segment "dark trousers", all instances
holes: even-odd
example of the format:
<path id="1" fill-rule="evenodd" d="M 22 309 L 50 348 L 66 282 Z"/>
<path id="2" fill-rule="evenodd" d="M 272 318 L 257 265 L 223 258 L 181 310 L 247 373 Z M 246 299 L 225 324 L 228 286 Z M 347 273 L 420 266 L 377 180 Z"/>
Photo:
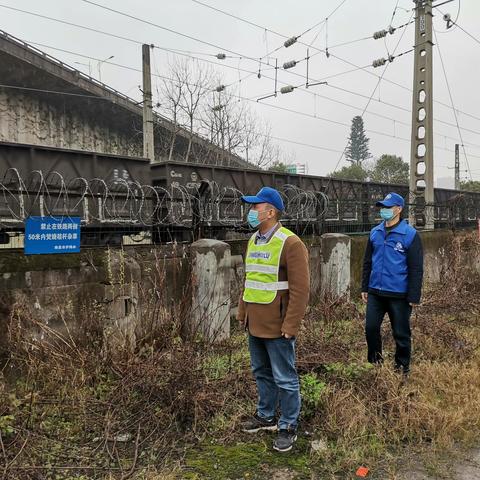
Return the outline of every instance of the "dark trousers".
<path id="1" fill-rule="evenodd" d="M 381 327 L 385 314 L 388 313 L 396 346 L 395 361 L 395 368 L 402 369 L 405 373 L 409 371 L 411 355 L 411 340 L 410 317 L 412 308 L 405 298 L 386 297 L 369 293 L 368 298 L 366 316 L 366 337 L 368 348 L 368 361 L 371 363 L 378 363 L 382 362 L 382 348 Z"/>

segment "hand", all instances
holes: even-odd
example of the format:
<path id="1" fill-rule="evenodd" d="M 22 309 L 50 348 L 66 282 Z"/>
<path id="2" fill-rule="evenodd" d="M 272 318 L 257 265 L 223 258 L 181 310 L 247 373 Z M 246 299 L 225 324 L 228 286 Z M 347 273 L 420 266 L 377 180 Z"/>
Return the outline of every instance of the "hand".
<path id="1" fill-rule="evenodd" d="M 409 302 L 409 304 L 412 308 L 420 305 L 419 303 L 415 303 Z"/>
<path id="2" fill-rule="evenodd" d="M 362 292 L 361 295 L 362 301 L 365 303 L 367 303 L 368 299 L 368 293 L 366 292 Z"/>
<path id="3" fill-rule="evenodd" d="M 292 336 L 286 333 L 282 332 L 282 336 L 287 339 L 293 338 L 292 337 Z"/>

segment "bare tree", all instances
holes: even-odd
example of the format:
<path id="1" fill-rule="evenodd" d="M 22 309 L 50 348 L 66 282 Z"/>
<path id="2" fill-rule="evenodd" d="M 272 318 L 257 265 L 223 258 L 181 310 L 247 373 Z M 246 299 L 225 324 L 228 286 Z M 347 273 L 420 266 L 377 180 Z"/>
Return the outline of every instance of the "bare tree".
<path id="1" fill-rule="evenodd" d="M 204 112 L 204 127 L 209 133 L 210 141 L 226 152 L 243 157 L 247 162 L 256 167 L 263 168 L 270 164 L 280 156 L 280 148 L 273 143 L 271 136 L 271 128 L 269 124 L 258 117 L 245 102 L 238 100 L 234 93 L 230 92 L 227 94 L 212 94 Z"/>
<path id="2" fill-rule="evenodd" d="M 250 165 L 264 168 L 278 160 L 282 155 L 280 148 L 273 142 L 270 125 L 258 117 L 245 102 L 241 101 L 234 90 L 230 88 L 217 91 L 216 87 L 223 85 L 220 77 L 215 78 L 213 71 L 203 67 L 196 61 L 178 61 L 170 64 L 170 76 L 173 80 L 165 80 L 162 85 L 161 95 L 163 112 L 173 121 L 174 128 L 169 147 L 168 160 L 172 159 L 180 130 L 188 142 L 183 155 L 185 161 L 231 165 L 235 157 L 243 157 Z M 205 141 L 200 143 L 195 141 L 196 136 L 202 136 Z"/>
<path id="3" fill-rule="evenodd" d="M 212 91 L 213 85 L 213 73 L 211 69 L 201 67 L 197 61 L 190 62 L 185 61 L 177 67 L 185 82 L 185 87 L 181 93 L 181 97 L 179 106 L 184 115 L 189 133 L 187 150 L 185 156 L 185 161 L 188 161 L 191 153 L 193 140 L 195 135 L 195 131 L 201 127 L 197 123 L 198 119 L 197 114 L 206 100 L 208 94 Z"/>
<path id="4" fill-rule="evenodd" d="M 281 158 L 283 154 L 279 146 L 273 142 L 271 131 L 271 126 L 266 122 L 253 115 L 248 121 L 248 126 L 245 130 L 246 139 L 246 144 L 249 152 L 248 155 L 248 160 L 254 165 L 260 168 L 265 168 Z"/>
<path id="5" fill-rule="evenodd" d="M 169 65 L 171 80 L 163 80 L 161 88 L 161 98 L 160 103 L 162 112 L 173 121 L 173 132 L 171 132 L 170 144 L 168 156 L 168 160 L 171 161 L 174 152 L 174 148 L 178 133 L 181 129 L 180 125 L 182 110 L 180 106 L 186 85 L 186 81 L 183 71 L 182 63 L 177 61 Z"/>

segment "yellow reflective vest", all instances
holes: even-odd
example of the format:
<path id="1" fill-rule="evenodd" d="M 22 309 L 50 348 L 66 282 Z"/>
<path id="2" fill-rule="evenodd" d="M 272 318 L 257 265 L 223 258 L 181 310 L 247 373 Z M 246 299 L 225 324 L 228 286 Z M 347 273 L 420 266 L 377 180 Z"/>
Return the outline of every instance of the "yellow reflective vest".
<path id="1" fill-rule="evenodd" d="M 286 239 L 295 234 L 282 226 L 273 234 L 267 244 L 255 245 L 256 232 L 250 239 L 248 245 L 245 264 L 246 276 L 243 298 L 244 302 L 263 304 L 268 304 L 272 303 L 276 296 L 278 290 L 288 290 L 288 281 L 279 281 L 279 268 L 281 255 Z"/>

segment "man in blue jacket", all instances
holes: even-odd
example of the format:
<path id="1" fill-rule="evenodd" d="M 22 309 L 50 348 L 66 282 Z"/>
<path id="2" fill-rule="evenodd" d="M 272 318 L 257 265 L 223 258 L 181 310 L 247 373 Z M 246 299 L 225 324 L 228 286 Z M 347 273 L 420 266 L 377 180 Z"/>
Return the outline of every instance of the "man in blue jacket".
<path id="1" fill-rule="evenodd" d="M 381 327 L 385 314 L 388 313 L 396 346 L 395 361 L 395 369 L 405 374 L 409 373 L 411 354 L 411 340 L 410 317 L 413 306 L 420 303 L 423 274 L 423 252 L 420 234 L 400 216 L 404 206 L 404 200 L 398 193 L 389 193 L 384 200 L 376 203 L 380 208 L 380 215 L 383 221 L 371 230 L 364 258 L 362 285 L 362 300 L 367 303 L 366 320 L 366 337 L 368 348 L 368 362 L 373 363 L 382 363 L 382 350 Z"/>

